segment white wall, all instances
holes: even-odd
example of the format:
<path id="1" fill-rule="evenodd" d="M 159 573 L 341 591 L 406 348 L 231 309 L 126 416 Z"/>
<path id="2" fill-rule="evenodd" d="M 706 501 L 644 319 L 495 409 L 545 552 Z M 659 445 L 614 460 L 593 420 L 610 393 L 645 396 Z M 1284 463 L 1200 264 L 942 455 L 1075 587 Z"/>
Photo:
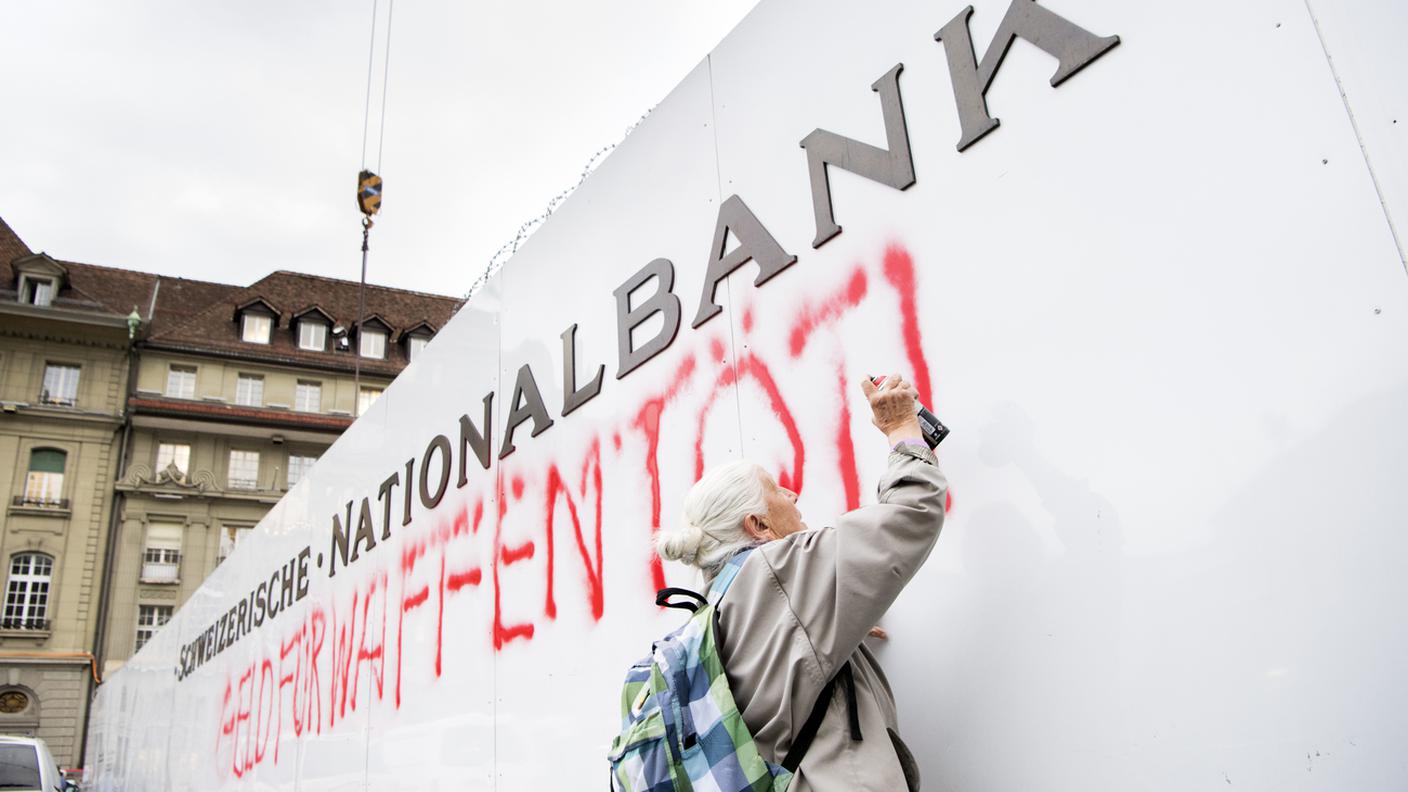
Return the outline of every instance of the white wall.
<path id="1" fill-rule="evenodd" d="M 600 784 L 622 672 L 679 618 L 654 608 L 649 542 L 655 492 L 668 525 L 697 468 L 745 454 L 800 485 L 803 513 L 816 525 L 872 495 L 886 453 L 852 384 L 862 373 L 898 370 L 916 377 L 952 432 L 940 455 L 953 486 L 950 519 L 933 557 L 883 622 L 892 639 L 880 648 L 929 789 L 1391 789 L 1407 784 L 1408 680 L 1403 472 L 1408 461 L 1408 283 L 1387 218 L 1402 222 L 1404 95 L 1402 50 L 1374 32 L 1403 27 L 1401 10 L 1366 2 L 1323 19 L 1330 54 L 1342 43 L 1358 60 L 1344 80 L 1372 161 L 1391 208 L 1383 206 L 1306 4 L 1295 0 L 1242 4 L 1052 0 L 1044 6 L 1122 44 L 1054 90 L 1047 84 L 1055 62 L 1025 41 L 1015 44 L 986 98 L 1001 127 L 963 152 L 943 50 L 932 34 L 962 9 L 958 3 L 767 0 L 686 79 L 337 444 L 146 649 L 99 689 L 86 765 L 101 789 L 548 789 Z M 328 555 L 331 519 L 349 499 L 370 496 L 381 536 L 377 486 L 442 432 L 454 443 L 460 413 L 479 419 L 483 394 L 495 390 L 494 448 L 499 447 L 515 373 L 530 363 L 555 424 L 535 439 L 521 426 L 515 453 L 449 493 L 335 577 L 314 566 L 308 598 L 178 683 L 173 673 L 179 648 L 303 547 Z M 918 181 L 903 193 L 832 168 L 833 207 L 844 232 L 816 251 L 803 137 L 817 127 L 883 145 L 880 102 L 868 86 L 897 62 Z M 665 353 L 617 381 L 614 287 L 657 256 L 673 260 L 684 325 Z M 757 289 L 749 263 L 717 290 L 724 314 L 691 330 L 719 202 L 737 193 L 797 262 Z M 563 417 L 560 332 L 577 322 L 579 380 L 607 365 L 601 396 Z M 982 0 L 971 19 L 974 40 L 984 49 L 1008 2 Z M 345 699 L 333 682 L 338 632 L 351 624 L 349 678 Z M 549 528 L 545 504 L 554 469 L 566 485 Z M 668 568 L 670 584 L 693 583 L 684 569 Z M 307 658 L 321 637 L 314 682 Z"/>

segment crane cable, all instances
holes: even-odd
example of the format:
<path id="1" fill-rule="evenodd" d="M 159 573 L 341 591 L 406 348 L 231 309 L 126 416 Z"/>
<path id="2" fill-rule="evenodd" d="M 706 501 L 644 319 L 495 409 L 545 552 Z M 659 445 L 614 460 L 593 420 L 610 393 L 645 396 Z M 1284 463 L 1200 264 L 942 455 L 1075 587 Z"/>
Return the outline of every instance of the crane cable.
<path id="1" fill-rule="evenodd" d="M 365 317 L 365 295 L 370 228 L 374 225 L 372 218 L 381 208 L 382 178 L 367 168 L 366 156 L 370 121 L 370 102 L 374 69 L 378 0 L 373 0 L 371 32 L 369 46 L 367 82 L 365 96 L 361 168 L 358 179 L 358 205 L 364 216 L 362 220 L 361 273 L 359 284 L 355 333 L 358 349 L 352 350 L 354 354 L 354 390 L 358 403 L 357 415 L 361 409 L 360 367 L 363 321 Z M 377 159 L 377 171 L 381 171 L 389 77 L 390 53 L 394 0 L 389 0 L 384 55 L 383 90 L 380 110 Z"/>
<path id="2" fill-rule="evenodd" d="M 361 155 L 361 166 L 365 171 L 370 111 L 370 100 L 372 87 L 374 56 L 376 37 L 377 10 L 378 0 L 373 0 L 371 31 L 369 44 L 367 78 L 364 105 L 364 114 L 363 135 Z"/>

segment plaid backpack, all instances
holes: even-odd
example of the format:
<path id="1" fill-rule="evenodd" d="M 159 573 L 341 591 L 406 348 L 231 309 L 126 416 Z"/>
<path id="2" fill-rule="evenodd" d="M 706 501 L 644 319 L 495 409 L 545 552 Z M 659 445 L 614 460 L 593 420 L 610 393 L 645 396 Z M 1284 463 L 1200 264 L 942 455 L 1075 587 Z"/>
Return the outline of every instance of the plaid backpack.
<path id="1" fill-rule="evenodd" d="M 683 626 L 654 643 L 651 655 L 635 663 L 627 674 L 622 693 L 622 731 L 613 741 L 609 755 L 612 792 L 690 792 L 696 789 L 723 792 L 785 792 L 822 722 L 838 679 L 846 688 L 852 739 L 860 739 L 854 687 L 849 663 L 827 684 L 781 765 L 763 758 L 732 696 L 719 653 L 717 639 L 718 605 L 752 549 L 734 555 L 712 582 L 706 597 L 686 589 L 666 588 L 657 593 L 656 605 L 692 610 L 693 615 Z M 699 603 L 670 603 L 673 596 L 688 596 Z"/>

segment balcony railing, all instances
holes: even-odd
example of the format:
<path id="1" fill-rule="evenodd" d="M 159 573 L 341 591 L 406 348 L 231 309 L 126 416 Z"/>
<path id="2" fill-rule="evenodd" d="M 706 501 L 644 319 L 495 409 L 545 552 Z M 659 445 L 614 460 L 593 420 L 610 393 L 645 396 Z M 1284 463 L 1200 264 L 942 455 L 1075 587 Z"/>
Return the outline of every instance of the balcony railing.
<path id="1" fill-rule="evenodd" d="M 7 617 L 0 620 L 0 629 L 7 630 L 46 631 L 50 630 L 50 620 L 41 618 L 15 618 Z"/>
<path id="2" fill-rule="evenodd" d="M 41 498 L 21 495 L 17 495 L 12 497 L 12 505 L 18 507 L 41 508 L 47 508 L 61 510 L 66 510 L 70 508 L 70 503 L 69 499 L 57 499 Z"/>
<path id="3" fill-rule="evenodd" d="M 47 391 L 42 391 L 38 400 L 41 405 L 72 407 L 76 405 L 76 396 L 68 396 L 60 394 L 53 394 Z"/>
<path id="4" fill-rule="evenodd" d="M 140 575 L 140 582 L 149 583 L 179 583 L 179 562 L 161 562 L 145 561 L 142 567 Z"/>

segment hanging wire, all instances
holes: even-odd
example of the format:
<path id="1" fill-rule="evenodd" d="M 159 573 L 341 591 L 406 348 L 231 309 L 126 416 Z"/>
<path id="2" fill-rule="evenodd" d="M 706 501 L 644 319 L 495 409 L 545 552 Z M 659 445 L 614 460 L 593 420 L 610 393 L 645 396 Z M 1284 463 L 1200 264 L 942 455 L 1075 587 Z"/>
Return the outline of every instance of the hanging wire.
<path id="1" fill-rule="evenodd" d="M 368 137 L 370 110 L 370 99 L 372 82 L 378 0 L 373 0 L 371 33 L 369 45 L 367 86 L 364 107 L 364 120 L 361 163 L 362 170 L 366 165 L 366 153 Z"/>
<path id="2" fill-rule="evenodd" d="M 377 173 L 381 173 L 382 154 L 384 143 L 384 136 L 389 78 L 390 49 L 392 32 L 392 21 L 394 14 L 394 0 L 389 0 L 388 16 L 384 62 L 383 91 L 379 132 L 377 167 Z"/>
<path id="3" fill-rule="evenodd" d="M 370 214 L 363 218 L 361 270 L 358 291 L 358 307 L 355 322 L 355 347 L 351 350 L 354 355 L 354 391 L 360 407 L 360 367 L 362 335 L 366 310 L 365 299 L 369 242 L 369 232 L 373 224 Z M 392 18 L 394 14 L 394 0 L 389 0 L 383 78 L 383 92 L 380 110 L 377 161 L 377 172 L 381 172 L 381 165 L 384 148 L 384 135 L 389 77 L 389 68 Z M 369 46 L 367 87 L 365 97 L 362 154 L 362 170 L 366 171 L 366 154 L 370 117 L 370 101 L 374 64 L 378 0 L 373 0 L 371 34 Z"/>

